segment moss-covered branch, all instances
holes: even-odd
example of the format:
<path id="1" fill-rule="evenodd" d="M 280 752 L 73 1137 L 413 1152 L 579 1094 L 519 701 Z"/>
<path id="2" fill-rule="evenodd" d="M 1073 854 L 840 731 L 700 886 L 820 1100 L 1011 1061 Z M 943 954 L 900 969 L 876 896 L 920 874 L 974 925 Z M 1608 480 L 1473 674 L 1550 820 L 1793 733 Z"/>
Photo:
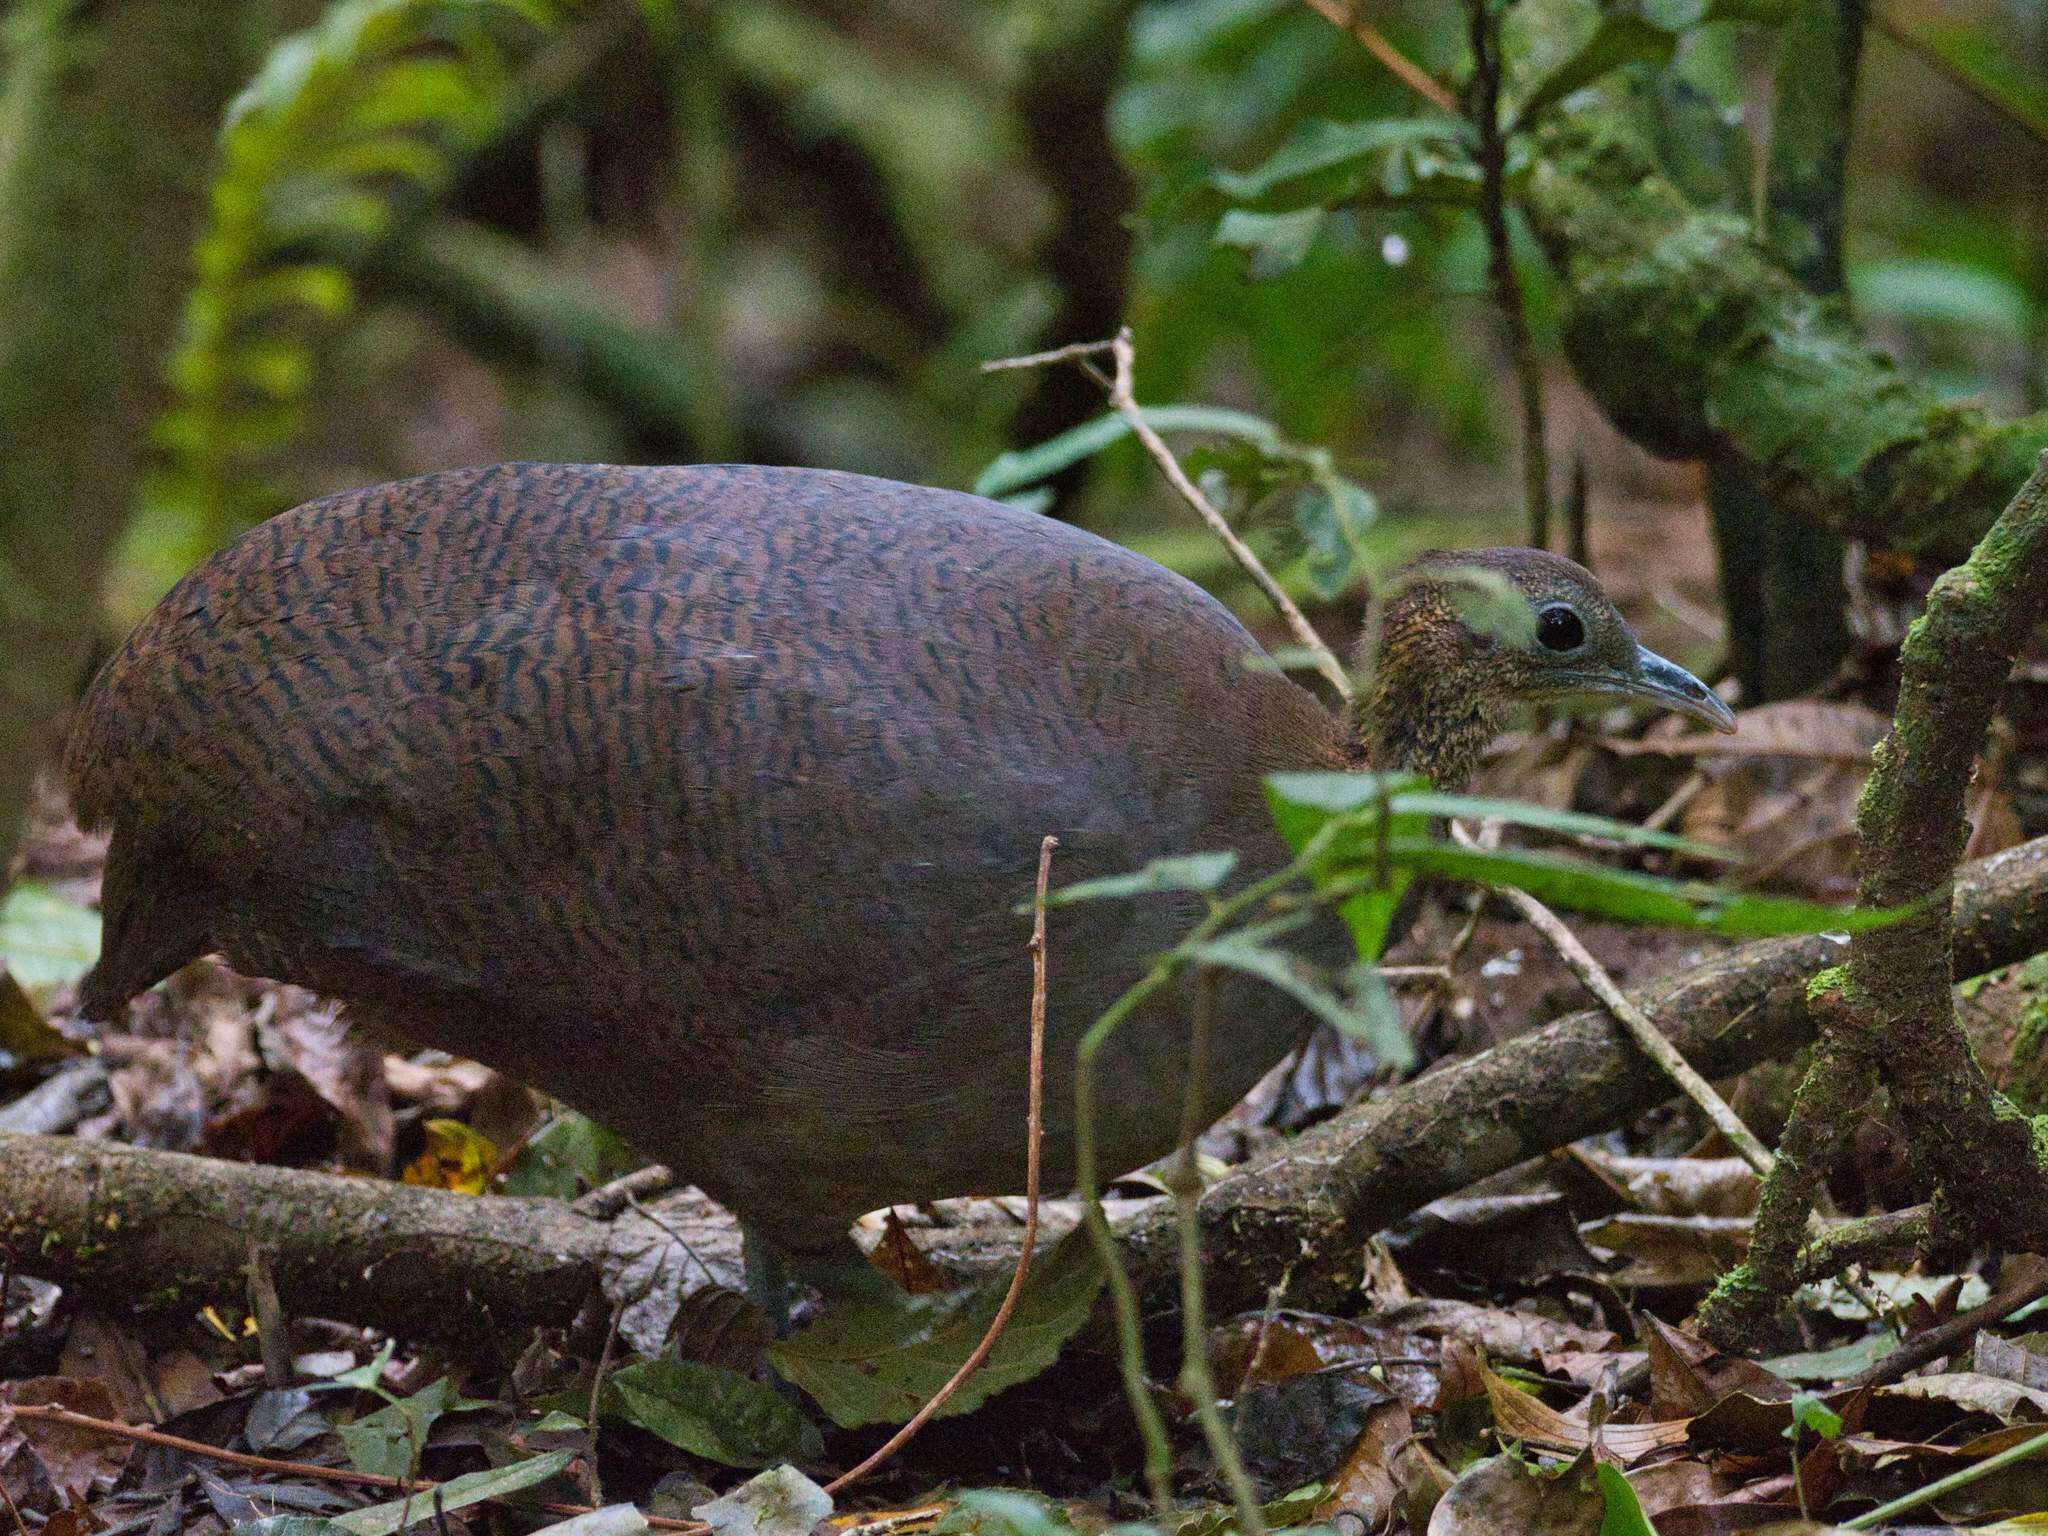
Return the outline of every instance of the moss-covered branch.
<path id="1" fill-rule="evenodd" d="M 1532 225 L 1565 279 L 1564 342 L 1579 377 L 1622 431 L 1655 453 L 1735 462 L 1780 509 L 1823 527 L 1942 559 L 1960 559 L 2025 478 L 2048 439 L 2048 413 L 2006 423 L 1978 407 L 1942 401 L 1860 336 L 1839 299 L 1813 293 L 1765 249 L 1750 221 L 1734 213 L 1695 209 L 1666 173 L 1637 129 L 1642 102 L 1624 81 L 1542 123 L 1525 199 Z"/>
<path id="2" fill-rule="evenodd" d="M 1966 802 L 1976 760 L 2014 658 L 2048 603 L 2048 456 L 2044 458 L 1966 562 L 1941 576 L 1901 649 L 1901 690 L 1893 729 L 1880 746 L 1858 806 L 1861 905 L 1910 909 L 1904 920 L 1854 936 L 1846 964 L 1815 979 L 1815 1003 L 1823 1044 L 1800 1090 L 1784 1139 L 1789 1152 L 1766 1182 L 1750 1259 L 1704 1306 L 1700 1322 L 1723 1347 L 1739 1347 L 1752 1322 L 1783 1301 L 1810 1263 L 1797 1252 L 1838 1126 L 1862 1106 L 1872 1080 L 1887 1086 L 1916 1164 L 1959 1221 L 1996 1244 L 2024 1250 L 2048 1246 L 2048 1122 L 2031 1121 L 1991 1088 L 1957 1019 L 1949 986 L 1955 870 L 1969 836 Z"/>

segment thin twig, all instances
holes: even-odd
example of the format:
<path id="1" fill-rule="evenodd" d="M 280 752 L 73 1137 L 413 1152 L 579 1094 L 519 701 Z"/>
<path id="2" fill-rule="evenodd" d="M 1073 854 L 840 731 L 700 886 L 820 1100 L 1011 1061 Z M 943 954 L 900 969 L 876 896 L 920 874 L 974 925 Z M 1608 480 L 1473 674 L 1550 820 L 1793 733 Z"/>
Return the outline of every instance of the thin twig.
<path id="1" fill-rule="evenodd" d="M 1207 1355 L 1207 1320 L 1202 1278 L 1198 1206 L 1202 1187 L 1195 1146 L 1203 1124 L 1203 1092 L 1215 1012 L 1217 976 L 1213 968 L 1204 968 L 1195 975 L 1195 1001 L 1184 1095 L 1180 1154 L 1169 1182 L 1177 1214 L 1183 1330 L 1181 1388 L 1189 1396 L 1200 1429 L 1234 1502 L 1241 1536 L 1267 1536 L 1267 1527 L 1255 1488 L 1229 1428 L 1218 1409 L 1215 1383 Z"/>
<path id="2" fill-rule="evenodd" d="M 990 372 L 1077 362 L 1107 389 L 1110 406 L 1123 420 L 1174 489 L 1205 523 L 1280 615 L 1298 646 L 1307 652 L 1316 669 L 1347 704 L 1353 699 L 1354 686 L 1342 663 L 1257 556 L 1180 465 L 1170 447 L 1148 421 L 1133 395 L 1134 349 L 1130 328 L 1126 326 L 1111 340 L 1075 343 L 1033 354 L 984 362 L 982 371 Z M 1093 361 L 1106 351 L 1113 357 L 1114 374 L 1106 378 Z"/>
<path id="3" fill-rule="evenodd" d="M 0 1479 L 0 1501 L 4 1501 L 13 1523 L 17 1536 L 30 1536 L 20 1511 L 7 1487 L 4 1479 Z"/>
<path id="4" fill-rule="evenodd" d="M 1776 1160 L 1713 1088 L 1684 1058 L 1649 1018 L 1629 998 L 1562 919 L 1536 898 L 1511 886 L 1498 889 L 1547 940 L 1590 993 L 1606 1008 L 1640 1048 L 1702 1112 L 1758 1174 L 1767 1174 Z M 1461 826 L 1452 823 L 1452 836 L 1465 846 L 1477 846 L 1477 840 Z"/>
<path id="5" fill-rule="evenodd" d="M 657 1196 L 675 1185 L 676 1180 L 672 1170 L 661 1164 L 651 1164 L 632 1171 L 589 1191 L 571 1203 L 571 1209 L 578 1214 L 602 1221 L 613 1220 L 637 1200 Z"/>
<path id="6" fill-rule="evenodd" d="M 1852 1389 L 1886 1385 L 1902 1379 L 1911 1372 L 1954 1350 L 1982 1329 L 2000 1322 L 2015 1312 L 2048 1295 L 2048 1263 L 2039 1270 L 2007 1284 L 1987 1302 L 1933 1326 L 1904 1342 L 1846 1384 Z"/>
<path id="7" fill-rule="evenodd" d="M 442 1484 L 420 1479 L 408 1479 L 232 1451 L 150 1428 L 97 1418 L 54 1404 L 8 1404 L 3 1411 L 16 1420 L 40 1421 L 136 1443 L 149 1444 L 251 1470 L 392 1491 L 406 1495 L 438 1492 Z M 515 1495 L 491 1495 L 486 1501 L 543 1513 L 570 1516 L 596 1513 L 594 1506 L 548 1501 L 527 1501 Z M 652 1529 L 706 1536 L 710 1528 L 703 1523 L 650 1515 L 642 1516 Z"/>
<path id="8" fill-rule="evenodd" d="M 2048 1448 L 2048 1432 L 2044 1432 L 2003 1451 L 1844 1522 L 1842 1529 L 1854 1531 L 1874 1528 L 1884 1521 L 1928 1503 L 1945 1494 L 1972 1483 Z"/>
<path id="9" fill-rule="evenodd" d="M 1043 1128 L 1043 1065 L 1047 999 L 1046 903 L 1051 861 L 1059 839 L 1047 834 L 1041 842 L 1033 911 L 1033 929 L 1029 944 L 1034 968 L 1030 1008 L 1029 1094 L 1027 1119 L 1026 1216 L 1018 1261 L 1006 1293 L 983 1336 L 972 1353 L 914 1417 L 866 1459 L 825 1486 L 825 1492 L 835 1495 L 890 1459 L 956 1394 L 965 1381 L 983 1364 L 1013 1315 L 1031 1267 L 1039 1220 L 1041 1147 Z"/>
<path id="10" fill-rule="evenodd" d="M 588 1491 L 594 1504 L 601 1506 L 604 1502 L 598 1458 L 599 1414 L 603 1386 L 611 1365 L 623 1317 L 630 1298 L 622 1295 L 615 1304 L 590 1390 L 586 1419 L 588 1435 L 584 1452 L 590 1469 L 590 1484 Z"/>
<path id="11" fill-rule="evenodd" d="M 1468 0 L 1470 44 L 1474 55 L 1471 116 L 1477 130 L 1476 158 L 1481 174 L 1480 214 L 1489 249 L 1489 280 L 1510 348 L 1521 407 L 1525 540 L 1531 547 L 1544 548 L 1548 545 L 1551 515 L 1546 419 L 1541 368 L 1530 333 L 1524 296 L 1515 267 L 1506 209 L 1506 144 L 1500 123 L 1499 100 L 1502 75 L 1497 19 L 1488 0 Z"/>
<path id="12" fill-rule="evenodd" d="M 1457 104 L 1450 90 L 1402 53 L 1378 30 L 1355 14 L 1353 7 L 1344 0 L 1304 0 L 1305 4 L 1326 20 L 1349 33 L 1404 85 L 1443 111 L 1456 113 Z"/>
<path id="13" fill-rule="evenodd" d="M 1352 697 L 1352 685 L 1343 665 L 1269 571 L 1183 469 L 1172 452 L 1135 403 L 1133 388 L 1134 350 L 1130 328 L 1124 326 L 1110 344 L 1114 368 L 1109 404 L 1120 414 L 1178 494 L 1188 503 L 1256 584 L 1283 619 L 1297 644 L 1310 653 L 1317 669 L 1348 704 Z"/>

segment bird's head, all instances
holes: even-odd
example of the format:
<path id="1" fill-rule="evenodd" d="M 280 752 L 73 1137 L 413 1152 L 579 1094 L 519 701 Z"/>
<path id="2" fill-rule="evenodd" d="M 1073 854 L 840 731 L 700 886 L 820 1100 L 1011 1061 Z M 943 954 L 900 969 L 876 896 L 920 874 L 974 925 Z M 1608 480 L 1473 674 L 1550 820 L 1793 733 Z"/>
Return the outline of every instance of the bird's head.
<path id="1" fill-rule="evenodd" d="M 1442 788 L 1464 784 L 1487 744 L 1521 707 L 1588 698 L 1634 701 L 1688 715 L 1728 732 L 1736 728 L 1729 708 L 1691 673 L 1642 646 L 1592 573 L 1568 559 L 1531 548 L 1425 553 L 1394 574 L 1382 592 L 1376 647 L 1370 631 L 1361 644 L 1374 653 L 1367 685 L 1360 694 L 1354 726 L 1356 754 L 1372 767 L 1423 771 Z"/>

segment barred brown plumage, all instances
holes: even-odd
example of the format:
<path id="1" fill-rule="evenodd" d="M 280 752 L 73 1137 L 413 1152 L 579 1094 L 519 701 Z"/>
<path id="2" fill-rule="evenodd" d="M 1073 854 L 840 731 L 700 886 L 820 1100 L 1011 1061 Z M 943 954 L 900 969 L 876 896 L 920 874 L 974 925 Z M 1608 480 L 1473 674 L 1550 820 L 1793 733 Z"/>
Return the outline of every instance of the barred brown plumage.
<path id="1" fill-rule="evenodd" d="M 80 818 L 110 825 L 105 952 L 84 993 L 97 1018 L 198 954 L 335 994 L 410 1035 L 510 1071 L 611 1124 L 793 1251 L 824 1250 L 866 1208 L 1013 1185 L 1021 1168 L 1030 896 L 1039 838 L 1058 834 L 1062 883 L 1178 852 L 1234 846 L 1249 877 L 1282 856 L 1260 789 L 1269 771 L 1371 762 L 1459 779 L 1515 701 L 1605 690 L 1725 718 L 1701 684 L 1642 649 L 1587 572 L 1539 551 L 1491 551 L 1425 560 L 1389 601 L 1375 685 L 1349 726 L 1267 664 L 1251 635 L 1207 594 L 1152 562 L 1066 525 L 958 493 L 812 470 L 511 465 L 438 474 L 316 501 L 263 523 L 185 577 L 94 682 L 74 730 L 67 769 Z M 1057 908 L 1051 930 L 1047 1183 L 1070 1178 L 1072 1046 L 1088 1022 L 1191 922 L 1195 897 Z M 1168 1149 L 1177 1128 L 1183 1032 L 1164 1006 L 1131 1019 L 1108 1052 L 1104 1160 L 1128 1168 Z M 1278 993 L 1241 979 L 1225 983 L 1207 1102 L 1219 1114 L 1295 1042 L 1305 1023 Z M 1478 562 L 1532 606 L 1569 608 L 1583 630 L 1578 648 L 1475 631 L 1447 595 L 1451 562 Z"/>

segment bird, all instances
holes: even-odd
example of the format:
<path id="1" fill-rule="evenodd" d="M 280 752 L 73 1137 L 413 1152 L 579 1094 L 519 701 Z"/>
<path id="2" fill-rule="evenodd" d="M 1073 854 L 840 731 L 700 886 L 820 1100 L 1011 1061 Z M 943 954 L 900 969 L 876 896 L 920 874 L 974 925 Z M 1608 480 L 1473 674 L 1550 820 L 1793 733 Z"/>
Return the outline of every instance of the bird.
<path id="1" fill-rule="evenodd" d="M 199 956 L 337 997 L 370 1025 L 492 1065 L 609 1125 L 737 1214 L 760 1252 L 831 1271 L 858 1216 L 886 1205 L 1019 1188 L 1024 1160 L 1032 891 L 1042 837 L 1056 835 L 1059 882 L 1134 870 L 1155 857 L 1229 848 L 1248 879 L 1285 861 L 1261 786 L 1280 770 L 1412 769 L 1455 789 L 1519 706 L 1587 696 L 1644 702 L 1729 728 L 1730 711 L 1698 678 L 1643 647 L 1590 572 L 1558 555 L 1519 548 L 1427 554 L 1388 583 L 1369 686 L 1341 713 L 1278 669 L 1224 605 L 1168 569 L 1068 523 L 963 493 L 823 470 L 745 466 L 635 467 L 517 463 L 442 472 L 313 501 L 258 525 L 186 574 L 114 654 L 82 699 L 66 752 L 67 785 L 82 824 L 107 828 L 103 954 L 80 989 L 84 1017 L 111 1021 L 134 996 Z M 1082 1032 L 1204 909 L 1197 895 L 1059 905 L 1048 926 L 1045 1182 L 1071 1182 L 1073 1048 Z M 1183 1010 L 1164 996 L 1127 1019 L 1102 1056 L 1104 1169 L 1140 1167 L 1178 1142 L 1186 1060 Z M 1218 992 L 1202 1113 L 1220 1116 L 1305 1034 L 1306 1020 L 1280 992 L 1235 975 Z M 1516 622 L 1477 623 L 1458 583 L 1477 569 Z"/>

